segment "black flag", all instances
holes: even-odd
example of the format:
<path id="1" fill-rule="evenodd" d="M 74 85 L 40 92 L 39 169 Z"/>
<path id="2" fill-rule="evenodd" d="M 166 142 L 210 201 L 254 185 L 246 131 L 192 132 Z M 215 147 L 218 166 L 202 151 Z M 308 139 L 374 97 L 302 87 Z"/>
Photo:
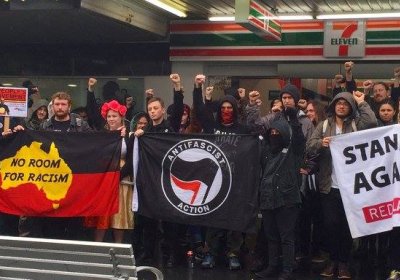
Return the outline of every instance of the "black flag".
<path id="1" fill-rule="evenodd" d="M 240 231 L 250 231 L 254 230 L 257 211 L 257 199 L 259 175 L 259 142 L 258 137 L 250 135 L 210 135 L 158 134 L 148 133 L 139 138 L 139 166 L 136 180 L 139 199 L 139 213 L 152 218 L 186 224 L 201 225 Z"/>

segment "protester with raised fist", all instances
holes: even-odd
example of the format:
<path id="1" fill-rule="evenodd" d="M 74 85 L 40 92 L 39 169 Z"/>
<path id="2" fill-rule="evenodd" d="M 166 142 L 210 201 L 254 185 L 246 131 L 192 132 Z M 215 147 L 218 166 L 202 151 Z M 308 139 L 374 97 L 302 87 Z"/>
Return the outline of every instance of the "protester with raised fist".
<path id="1" fill-rule="evenodd" d="M 152 96 L 147 102 L 147 110 L 150 120 L 149 124 L 145 127 L 139 128 L 132 134 L 131 141 L 133 141 L 133 135 L 139 137 L 147 132 L 170 133 L 174 133 L 179 131 L 184 110 L 183 97 L 184 99 L 181 83 L 181 79 L 179 74 L 174 73 L 170 75 L 170 79 L 173 85 L 173 108 L 167 120 L 165 117 L 166 110 L 163 99 Z M 162 225 L 164 232 L 164 253 L 166 257 L 166 266 L 170 268 L 174 267 L 176 265 L 177 251 L 180 248 L 179 243 L 179 238 L 181 235 L 182 226 L 175 223 L 162 221 Z M 140 216 L 140 220 L 143 231 L 143 241 L 144 249 L 138 257 L 138 262 L 142 264 L 152 262 L 154 254 L 157 229 L 158 225 L 158 221 L 153 219 L 142 216 Z M 153 91 L 147 91 L 147 95 L 153 95 Z M 146 187 L 145 185 L 141 187 Z"/>
<path id="2" fill-rule="evenodd" d="M 239 116 L 237 100 L 231 95 L 225 95 L 219 100 L 215 119 L 209 107 L 204 104 L 203 99 L 203 88 L 206 78 L 203 74 L 197 74 L 194 80 L 193 101 L 193 109 L 196 110 L 197 116 L 204 132 L 211 134 L 247 134 L 251 132 L 250 128 L 244 125 L 239 122 Z M 226 255 L 230 269 L 235 270 L 242 268 L 239 258 L 240 249 L 243 242 L 243 237 L 241 232 L 230 231 L 222 229 L 208 227 L 206 235 L 206 243 L 209 249 L 206 254 L 201 264 L 203 268 L 213 268 L 216 264 L 216 259 L 218 256 L 219 249 L 221 246 L 222 239 L 226 239 L 227 252 Z M 209 94 L 206 88 L 206 99 Z M 239 94 L 244 95 L 244 93 L 242 89 Z"/>
<path id="3" fill-rule="evenodd" d="M 348 92 L 352 92 L 357 89 L 356 83 L 353 77 L 353 69 L 355 64 L 351 61 L 349 61 L 344 63 L 345 75 L 339 74 L 335 75 L 333 82 L 333 86 L 332 95 L 334 97 L 341 92 L 347 91 Z"/>
<path id="4" fill-rule="evenodd" d="M 323 122 L 320 122 L 310 138 L 307 142 L 306 154 L 318 154 L 318 165 L 319 171 L 317 175 L 319 182 L 319 190 L 321 194 L 321 200 L 323 219 L 327 249 L 330 256 L 330 262 L 321 273 L 321 276 L 330 277 L 337 275 L 339 279 L 350 279 L 351 275 L 348 267 L 348 263 L 352 246 L 352 239 L 349 228 L 339 190 L 339 186 L 336 178 L 340 174 L 335 174 L 332 164 L 332 160 L 329 147 L 332 136 L 343 134 L 374 127 L 377 125 L 377 120 L 373 112 L 367 102 L 365 102 L 365 96 L 362 92 L 354 91 L 353 94 L 346 92 L 338 93 L 327 108 L 328 120 Z"/>

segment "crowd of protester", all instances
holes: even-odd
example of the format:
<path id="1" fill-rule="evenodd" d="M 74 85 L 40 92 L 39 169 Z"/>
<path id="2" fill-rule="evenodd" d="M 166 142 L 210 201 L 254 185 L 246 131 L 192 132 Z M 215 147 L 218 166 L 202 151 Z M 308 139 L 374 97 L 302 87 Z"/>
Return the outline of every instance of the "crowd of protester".
<path id="1" fill-rule="evenodd" d="M 335 276 L 340 279 L 351 279 L 353 269 L 349 266 L 351 257 L 362 256 L 372 258 L 390 270 L 400 269 L 400 231 L 397 227 L 391 231 L 352 240 L 342 201 L 336 174 L 333 168 L 329 145 L 333 136 L 371 128 L 399 123 L 400 68 L 394 69 L 394 82 L 391 88 L 383 82 L 365 81 L 362 90 L 358 90 L 353 75 L 354 62 L 345 62 L 345 75 L 335 75 L 331 102 L 302 98 L 299 88 L 289 83 L 281 89 L 279 98 L 271 101 L 269 114 L 262 115 L 261 93 L 240 88 L 235 95 L 225 95 L 219 100 L 213 100 L 213 86 L 206 87 L 206 77 L 198 74 L 194 79 L 193 102 L 191 106 L 184 104 L 184 95 L 179 74 L 170 75 L 173 89 L 173 104 L 166 109 L 163 100 L 150 89 L 146 91 L 146 112 L 134 110 L 134 98 L 125 93 L 122 97 L 118 85 L 113 82 L 105 83 L 102 93 L 104 104 L 97 103 L 95 96 L 96 79 L 90 78 L 88 82 L 86 106 L 71 111 L 71 97 L 65 92 L 54 93 L 50 102 L 41 98 L 37 87 L 30 82 L 26 82 L 30 98 L 28 117 L 22 122 L 12 123 L 11 128 L 2 132 L 1 139 L 19 130 L 83 131 L 120 130 L 122 139 L 121 164 L 121 180 L 119 188 L 119 212 L 111 217 L 63 218 L 19 217 L 4 214 L 0 215 L 0 230 L 2 234 L 37 237 L 77 239 L 88 238 L 84 233 L 90 228 L 94 229 L 91 239 L 103 242 L 107 230 L 111 229 L 115 242 L 124 242 L 127 232 L 132 233 L 131 237 L 138 263 L 151 263 L 154 259 L 156 241 L 161 233 L 163 253 L 167 267 L 174 267 L 187 250 L 192 250 L 201 267 L 212 268 L 226 261 L 230 269 L 234 270 L 243 268 L 243 252 L 249 252 L 249 268 L 260 280 L 278 276 L 278 280 L 294 279 L 293 272 L 306 262 L 327 264 L 319 274 L 324 277 Z M 263 140 L 260 158 L 262 166 L 259 190 L 259 210 L 263 217 L 253 247 L 245 243 L 248 239 L 244 233 L 155 220 L 131 212 L 133 183 L 132 152 L 134 139 L 148 132 L 170 133 L 245 134 L 259 134 Z M 357 251 L 352 250 L 357 243 Z"/>

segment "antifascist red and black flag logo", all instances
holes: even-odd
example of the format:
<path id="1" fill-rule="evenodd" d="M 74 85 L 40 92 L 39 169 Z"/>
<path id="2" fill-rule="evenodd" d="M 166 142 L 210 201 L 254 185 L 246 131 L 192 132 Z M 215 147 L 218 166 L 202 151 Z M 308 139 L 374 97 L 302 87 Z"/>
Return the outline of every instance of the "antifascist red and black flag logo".
<path id="1" fill-rule="evenodd" d="M 194 135 L 167 133 L 146 133 L 138 139 L 139 146 L 133 157 L 139 159 L 135 186 L 138 194 L 138 212 L 147 217 L 178 223 L 213 227 L 239 231 L 254 231 L 257 214 L 257 200 L 260 165 L 259 164 L 259 138 L 254 135 L 216 135 L 198 134 Z"/>
<path id="2" fill-rule="evenodd" d="M 57 132 L 44 132 L 27 130 L 15 134 L 1 143 L 0 154 L 0 211 L 16 215 L 60 217 L 79 216 L 90 216 L 111 215 L 118 211 L 119 166 L 121 145 L 121 139 L 119 133 L 101 132 L 79 133 L 71 132 L 67 133 Z"/>
<path id="3" fill-rule="evenodd" d="M 232 176 L 229 163 L 223 152 L 214 143 L 201 139 L 182 140 L 168 151 L 164 158 L 162 165 L 162 185 L 164 193 L 169 202 L 178 210 L 189 215 L 204 215 L 219 208 L 225 200 L 229 193 L 231 186 Z"/>

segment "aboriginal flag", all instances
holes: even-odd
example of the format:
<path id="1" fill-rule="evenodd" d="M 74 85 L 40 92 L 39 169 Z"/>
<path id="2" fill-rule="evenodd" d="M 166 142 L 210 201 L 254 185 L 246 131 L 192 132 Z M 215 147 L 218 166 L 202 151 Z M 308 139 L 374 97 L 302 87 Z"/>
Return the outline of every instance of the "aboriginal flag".
<path id="1" fill-rule="evenodd" d="M 108 216 L 118 212 L 118 189 L 120 176 L 119 171 L 121 148 L 121 138 L 119 132 L 69 132 L 33 131 L 26 130 L 17 133 L 0 141 L 0 212 L 17 215 L 55 217 L 100 216 Z"/>
<path id="2" fill-rule="evenodd" d="M 154 133 L 147 133 L 139 138 L 139 146 L 138 153 L 139 161 L 136 182 L 138 193 L 139 213 L 148 217 L 178 223 L 207 226 L 245 232 L 254 230 L 257 211 L 257 199 L 260 167 L 259 162 L 259 138 L 252 135 L 191 135 L 167 133 L 162 134 Z"/>

